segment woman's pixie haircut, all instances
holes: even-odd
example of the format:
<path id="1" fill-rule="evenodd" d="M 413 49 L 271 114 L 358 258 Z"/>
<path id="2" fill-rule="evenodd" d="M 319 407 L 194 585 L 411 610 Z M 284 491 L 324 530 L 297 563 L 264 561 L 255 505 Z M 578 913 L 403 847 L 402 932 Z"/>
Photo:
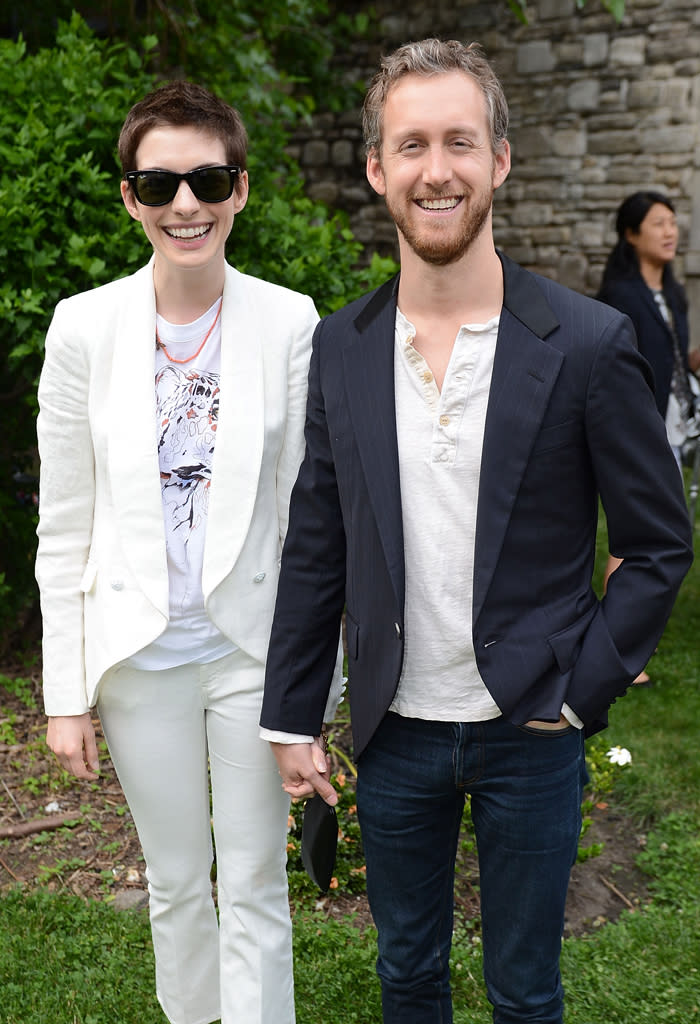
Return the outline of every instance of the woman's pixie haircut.
<path id="1" fill-rule="evenodd" d="M 474 79 L 485 97 L 493 152 L 499 152 L 506 141 L 509 117 L 507 102 L 501 85 L 479 44 L 475 42 L 464 44 L 456 40 L 441 41 L 435 37 L 416 42 L 409 42 L 382 59 L 379 70 L 371 82 L 364 101 L 362 116 L 364 140 L 367 152 L 374 150 L 381 157 L 383 111 L 390 90 L 404 76 L 412 74 L 426 77 L 459 70 Z"/>
<path id="2" fill-rule="evenodd" d="M 225 146 L 227 163 L 239 166 L 242 171 L 246 169 L 247 149 L 247 132 L 238 111 L 202 86 L 182 80 L 176 80 L 160 87 L 148 94 L 131 108 L 122 127 L 118 142 L 118 154 L 122 172 L 137 170 L 136 155 L 140 142 L 151 129 L 163 127 L 192 127 L 220 139 Z"/>

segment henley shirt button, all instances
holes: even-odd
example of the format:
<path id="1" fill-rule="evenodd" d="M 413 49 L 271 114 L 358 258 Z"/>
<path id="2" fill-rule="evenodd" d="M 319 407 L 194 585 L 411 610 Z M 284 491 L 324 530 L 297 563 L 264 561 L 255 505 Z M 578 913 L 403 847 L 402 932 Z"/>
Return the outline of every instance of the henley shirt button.
<path id="1" fill-rule="evenodd" d="M 431 382 L 433 380 L 433 376 L 432 372 L 428 370 L 423 373 L 423 380 L 427 383 Z"/>
<path id="2" fill-rule="evenodd" d="M 445 426 L 449 425 L 450 421 L 450 417 L 447 415 L 441 415 L 439 420 L 440 424 L 440 425 Z"/>
<path id="3" fill-rule="evenodd" d="M 255 575 L 253 579 L 255 583 L 259 583 L 263 581 L 265 579 L 266 573 L 264 572 L 260 572 Z"/>
<path id="4" fill-rule="evenodd" d="M 110 584 L 111 588 L 115 591 L 121 591 L 124 587 L 124 582 L 120 579 L 113 579 Z"/>

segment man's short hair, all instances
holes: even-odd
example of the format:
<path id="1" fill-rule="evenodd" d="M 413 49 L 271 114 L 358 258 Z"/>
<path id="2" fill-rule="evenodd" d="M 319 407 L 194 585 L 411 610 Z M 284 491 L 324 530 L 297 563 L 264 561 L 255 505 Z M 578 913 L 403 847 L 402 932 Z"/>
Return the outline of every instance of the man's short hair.
<path id="1" fill-rule="evenodd" d="M 493 152 L 500 152 L 506 139 L 508 127 L 508 106 L 502 87 L 480 45 L 475 42 L 464 44 L 456 40 L 441 41 L 435 37 L 408 43 L 381 60 L 380 69 L 371 82 L 364 101 L 362 118 L 364 139 L 367 152 L 374 150 L 381 155 L 384 106 L 391 88 L 406 75 L 413 74 L 426 77 L 459 70 L 474 79 L 485 97 Z"/>
<path id="2" fill-rule="evenodd" d="M 227 163 L 238 166 L 245 171 L 247 155 L 247 133 L 240 115 L 237 110 L 200 85 L 182 80 L 175 80 L 154 90 L 133 106 L 126 117 L 118 141 L 118 154 L 123 174 L 136 169 L 136 153 L 143 138 L 151 129 L 163 127 L 192 127 L 220 139 L 225 146 Z"/>

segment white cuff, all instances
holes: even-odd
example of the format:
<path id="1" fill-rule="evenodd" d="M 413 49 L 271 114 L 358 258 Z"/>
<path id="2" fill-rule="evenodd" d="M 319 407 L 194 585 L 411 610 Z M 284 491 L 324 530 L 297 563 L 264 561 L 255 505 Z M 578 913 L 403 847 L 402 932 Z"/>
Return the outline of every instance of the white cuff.
<path id="1" fill-rule="evenodd" d="M 584 728 L 584 724 L 571 708 L 565 702 L 562 707 L 562 713 L 569 723 L 571 725 L 580 730 Z"/>
<path id="2" fill-rule="evenodd" d="M 260 738 L 269 742 L 289 744 L 306 743 L 313 743 L 315 737 L 311 736 L 283 732 L 268 729 L 262 727 L 258 730 Z"/>

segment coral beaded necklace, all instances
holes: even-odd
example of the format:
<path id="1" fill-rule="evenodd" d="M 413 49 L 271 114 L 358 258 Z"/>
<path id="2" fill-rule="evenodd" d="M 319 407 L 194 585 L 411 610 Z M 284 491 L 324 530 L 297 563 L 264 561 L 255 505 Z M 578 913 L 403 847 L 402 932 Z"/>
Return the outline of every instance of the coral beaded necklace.
<path id="1" fill-rule="evenodd" d="M 157 326 L 156 329 L 156 347 L 161 349 L 164 353 L 167 359 L 172 363 L 183 364 L 190 362 L 200 354 L 213 331 L 220 316 L 223 299 L 223 295 L 220 300 L 216 315 L 209 329 L 206 333 L 200 345 L 192 355 L 183 359 L 176 358 L 170 355 L 165 344 L 161 340 L 159 336 Z"/>

